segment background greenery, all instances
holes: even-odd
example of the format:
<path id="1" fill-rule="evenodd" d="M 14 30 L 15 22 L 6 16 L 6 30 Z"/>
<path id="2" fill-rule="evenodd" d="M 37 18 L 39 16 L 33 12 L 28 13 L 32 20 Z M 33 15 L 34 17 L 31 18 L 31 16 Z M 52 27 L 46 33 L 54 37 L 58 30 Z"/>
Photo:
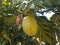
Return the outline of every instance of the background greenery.
<path id="1" fill-rule="evenodd" d="M 41 43 L 42 41 L 46 44 L 44 45 L 56 45 L 58 41 L 59 43 L 60 41 L 60 0 L 0 0 L 0 45 L 17 45 L 20 41 L 21 43 L 21 45 L 41 45 L 39 44 L 43 45 Z M 20 26 L 16 25 L 15 21 L 16 23 L 16 20 L 17 16 L 21 13 L 25 18 L 25 16 L 30 15 L 34 15 L 39 26 L 38 33 L 36 35 L 32 36 L 27 36 L 23 31 L 22 27 L 21 25 L 19 29 L 18 27 Z M 45 13 L 49 13 L 47 12 L 51 11 L 55 13 L 51 18 L 49 21 L 45 16 L 37 16 L 36 12 L 37 13 L 39 13 L 43 15 Z M 43 10 L 41 9 L 47 9 L 45 10 L 41 11 Z M 57 40 L 56 38 L 57 35 Z M 38 39 L 40 40 L 37 40 Z"/>

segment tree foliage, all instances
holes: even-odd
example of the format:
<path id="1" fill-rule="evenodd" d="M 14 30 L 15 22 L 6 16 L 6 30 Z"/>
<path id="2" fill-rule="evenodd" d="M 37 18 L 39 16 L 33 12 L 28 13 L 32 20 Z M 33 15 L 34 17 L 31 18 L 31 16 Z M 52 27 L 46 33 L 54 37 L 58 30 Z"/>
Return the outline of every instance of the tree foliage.
<path id="1" fill-rule="evenodd" d="M 42 40 L 46 45 L 56 45 L 57 42 L 60 41 L 60 34 L 59 36 L 60 32 L 60 0 L 0 0 L 0 45 L 15 45 L 19 42 L 21 42 L 21 45 L 41 45 L 39 44 L 43 45 L 41 44 Z M 33 36 L 29 36 L 24 33 L 23 30 L 22 25 L 21 24 L 17 25 L 16 26 L 16 22 L 17 16 L 20 14 L 22 14 L 24 17 L 30 15 L 34 16 L 37 22 L 38 26 L 38 33 L 37 34 Z M 44 13 L 49 13 L 47 12 L 51 11 L 55 13 L 51 18 L 49 21 L 44 15 L 43 17 Z M 37 13 L 38 13 L 42 15 L 43 16 L 37 16 L 36 12 Z M 42 9 L 46 9 L 47 10 L 42 10 Z M 56 38 L 57 35 L 57 40 Z M 38 39 L 40 40 L 37 40 Z"/>

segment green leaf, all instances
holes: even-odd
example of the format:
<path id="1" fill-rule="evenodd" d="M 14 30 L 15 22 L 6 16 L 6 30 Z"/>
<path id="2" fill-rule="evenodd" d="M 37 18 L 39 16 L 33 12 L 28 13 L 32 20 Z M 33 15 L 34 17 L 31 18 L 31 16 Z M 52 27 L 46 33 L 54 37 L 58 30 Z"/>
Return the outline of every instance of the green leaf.
<path id="1" fill-rule="evenodd" d="M 60 0 L 50 0 L 52 4 L 57 5 L 59 5 L 60 4 Z"/>
<path id="2" fill-rule="evenodd" d="M 52 44 L 52 41 L 56 41 L 56 39 L 54 29 L 53 25 L 47 20 L 43 18 L 37 18 L 37 22 L 39 26 L 39 30 L 37 34 L 37 36 L 40 40 L 41 43 L 41 41 L 48 42 L 50 44 Z M 52 27 L 53 27 L 53 28 L 52 29 Z M 54 35 L 54 36 L 53 37 L 53 35 Z"/>
<path id="3" fill-rule="evenodd" d="M 9 24 L 10 24 L 10 25 L 15 23 L 17 16 L 8 16 L 10 17 L 5 17 L 5 21 Z"/>
<path id="4" fill-rule="evenodd" d="M 56 14 L 52 16 L 51 20 L 54 24 L 55 31 L 59 41 L 60 41 L 60 34 L 59 36 L 60 32 L 60 14 Z"/>
<path id="5" fill-rule="evenodd" d="M 5 30 L 4 29 L 1 33 L 4 39 L 8 40 L 10 43 L 11 45 L 11 40 L 9 36 Z"/>
<path id="6" fill-rule="evenodd" d="M 43 2 L 42 0 L 42 5 L 50 8 L 52 5 L 52 3 L 48 0 L 44 0 Z"/>
<path id="7" fill-rule="evenodd" d="M 3 38 L 0 34 L 0 45 L 3 41 Z"/>
<path id="8" fill-rule="evenodd" d="M 23 41 L 23 44 L 21 45 L 40 45 L 38 41 L 36 40 L 34 40 L 29 42 Z M 28 38 L 27 37 L 27 39 L 28 39 Z"/>
<path id="9" fill-rule="evenodd" d="M 10 45 L 10 43 L 6 40 L 5 39 L 2 43 L 2 45 Z"/>
<path id="10" fill-rule="evenodd" d="M 35 6 L 40 8 L 41 6 L 42 8 L 42 2 L 39 0 L 34 0 L 34 2 Z"/>

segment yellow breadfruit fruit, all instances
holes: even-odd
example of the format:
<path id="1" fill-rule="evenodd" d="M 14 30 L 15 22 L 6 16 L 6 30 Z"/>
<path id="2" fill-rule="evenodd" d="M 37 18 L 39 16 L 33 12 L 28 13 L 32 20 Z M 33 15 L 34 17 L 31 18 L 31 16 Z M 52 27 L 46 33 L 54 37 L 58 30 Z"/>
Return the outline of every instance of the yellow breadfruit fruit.
<path id="1" fill-rule="evenodd" d="M 36 34 L 38 30 L 38 25 L 35 19 L 31 16 L 28 16 L 24 17 L 22 25 L 23 26 L 23 30 L 28 36 L 32 36 Z"/>

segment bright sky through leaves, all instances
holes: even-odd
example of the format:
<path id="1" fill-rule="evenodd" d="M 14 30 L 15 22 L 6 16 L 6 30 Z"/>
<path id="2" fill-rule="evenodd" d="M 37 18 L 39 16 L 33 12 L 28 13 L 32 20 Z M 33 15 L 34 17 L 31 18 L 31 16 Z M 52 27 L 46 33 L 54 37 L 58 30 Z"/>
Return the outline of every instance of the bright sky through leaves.
<path id="1" fill-rule="evenodd" d="M 44 17 L 45 15 L 48 19 L 49 21 L 50 19 L 54 13 L 50 11 L 50 13 L 44 13 Z"/>

